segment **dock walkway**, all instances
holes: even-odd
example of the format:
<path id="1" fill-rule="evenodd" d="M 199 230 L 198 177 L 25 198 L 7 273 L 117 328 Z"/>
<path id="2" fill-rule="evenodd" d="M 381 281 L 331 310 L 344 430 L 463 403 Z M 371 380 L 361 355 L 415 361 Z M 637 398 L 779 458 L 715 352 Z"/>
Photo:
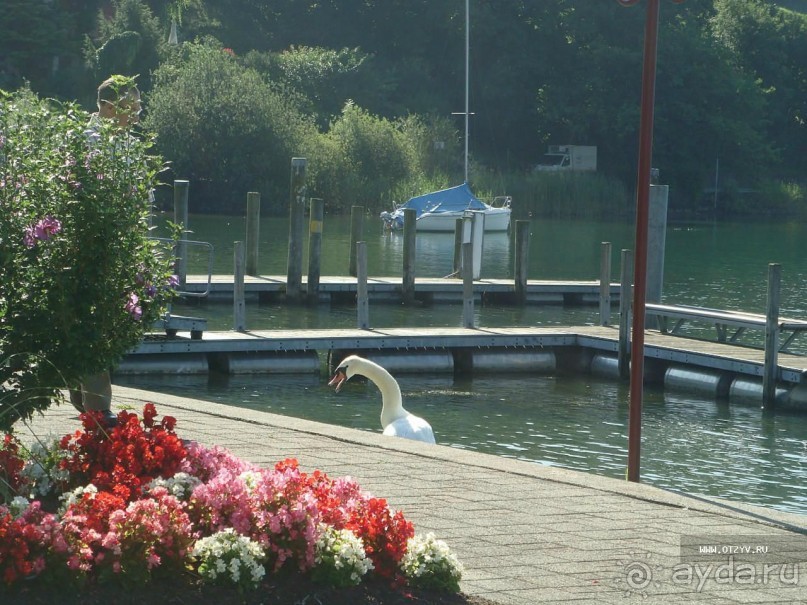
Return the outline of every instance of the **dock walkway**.
<path id="1" fill-rule="evenodd" d="M 537 351 L 558 352 L 563 350 L 588 356 L 589 365 L 593 355 L 601 355 L 616 361 L 619 344 L 618 328 L 610 326 L 550 326 L 546 327 L 456 328 L 452 327 L 294 330 L 276 330 L 205 332 L 203 339 L 193 339 L 182 333 L 176 338 L 153 337 L 143 341 L 126 359 L 131 362 L 146 355 L 153 359 L 163 355 L 190 355 L 205 356 L 227 354 L 314 352 L 321 354 L 333 351 L 426 351 L 443 350 L 473 353 L 479 351 Z M 667 335 L 649 329 L 645 334 L 645 358 L 658 374 L 673 365 L 761 380 L 765 362 L 763 350 L 731 344 Z M 793 387 L 801 384 L 807 375 L 807 356 L 782 353 L 778 356 L 779 381 Z"/>
<path id="2" fill-rule="evenodd" d="M 528 280 L 526 291 L 526 303 L 532 304 L 597 305 L 600 298 L 600 281 Z M 461 302 L 463 293 L 463 279 L 454 278 L 415 277 L 415 298 L 427 302 Z M 234 290 L 234 275 L 218 274 L 211 276 L 209 285 L 207 275 L 188 275 L 182 290 L 197 295 L 207 292 L 211 298 L 232 298 Z M 264 276 L 244 276 L 244 290 L 246 296 L 257 296 L 263 300 L 281 299 L 286 291 L 286 276 L 268 275 Z M 319 283 L 319 298 L 325 301 L 355 300 L 357 289 L 357 278 L 348 276 L 321 276 Z M 491 302 L 506 303 L 515 297 L 514 280 L 496 279 L 474 280 L 474 294 L 476 298 Z M 368 277 L 367 290 L 371 301 L 400 300 L 402 295 L 402 277 Z M 619 300 L 620 285 L 612 282 L 610 292 L 612 302 L 616 304 Z M 302 277 L 303 291 L 307 289 L 307 276 Z"/>
<path id="3" fill-rule="evenodd" d="M 334 477 L 350 475 L 368 492 L 383 498 L 413 521 L 418 532 L 432 532 L 448 542 L 466 568 L 460 586 L 465 593 L 485 597 L 503 605 L 624 603 L 632 602 L 734 605 L 741 603 L 807 603 L 807 517 L 742 504 L 681 495 L 649 486 L 443 446 L 432 446 L 366 432 L 245 409 L 114 386 L 113 408 L 129 405 L 140 411 L 145 401 L 155 402 L 158 413 L 176 416 L 179 436 L 227 448 L 238 456 L 265 467 L 288 457 L 296 457 L 305 471 L 319 469 Z M 34 419 L 30 429 L 39 437 L 62 435 L 80 427 L 71 406 L 54 407 Z M 768 548 L 768 554 L 747 559 L 722 553 L 724 547 Z M 681 542 L 714 547 L 718 554 L 682 557 Z M 18 433 L 24 438 L 29 432 L 21 426 Z"/>

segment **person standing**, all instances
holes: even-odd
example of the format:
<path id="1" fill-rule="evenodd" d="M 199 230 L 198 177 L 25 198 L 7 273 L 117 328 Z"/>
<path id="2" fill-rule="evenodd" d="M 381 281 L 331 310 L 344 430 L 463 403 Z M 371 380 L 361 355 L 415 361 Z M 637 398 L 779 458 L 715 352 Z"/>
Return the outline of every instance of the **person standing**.
<path id="1" fill-rule="evenodd" d="M 98 112 L 92 115 L 85 133 L 91 146 L 99 140 L 101 120 L 112 120 L 118 129 L 126 130 L 137 124 L 142 109 L 140 92 L 133 79 L 121 76 L 113 76 L 101 83 L 97 90 L 97 102 Z M 102 421 L 108 428 L 117 425 L 117 417 L 111 410 L 112 391 L 110 370 L 83 378 L 79 389 L 70 389 L 70 401 L 80 411 L 99 411 L 102 415 Z"/>

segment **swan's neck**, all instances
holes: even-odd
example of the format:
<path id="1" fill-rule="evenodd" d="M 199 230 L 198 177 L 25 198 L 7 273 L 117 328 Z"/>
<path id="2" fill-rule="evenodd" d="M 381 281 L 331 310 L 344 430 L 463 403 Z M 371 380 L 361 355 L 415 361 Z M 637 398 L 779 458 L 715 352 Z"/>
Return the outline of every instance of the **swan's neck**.
<path id="1" fill-rule="evenodd" d="M 379 388 L 382 396 L 382 402 L 381 423 L 384 428 L 396 420 L 407 415 L 407 413 L 402 404 L 402 397 L 399 385 L 392 375 L 382 367 L 372 362 L 368 361 L 363 367 L 361 372 Z"/>

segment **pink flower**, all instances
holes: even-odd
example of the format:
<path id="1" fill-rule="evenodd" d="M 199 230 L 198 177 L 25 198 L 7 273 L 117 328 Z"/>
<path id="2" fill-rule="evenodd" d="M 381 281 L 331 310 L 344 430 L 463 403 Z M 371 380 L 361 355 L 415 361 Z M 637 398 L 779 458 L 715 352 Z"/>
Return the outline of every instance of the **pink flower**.
<path id="1" fill-rule="evenodd" d="M 139 297 L 133 292 L 129 294 L 127 302 L 124 307 L 125 309 L 135 321 L 139 321 L 142 317 L 143 313 L 142 308 L 139 304 Z"/>
<path id="2" fill-rule="evenodd" d="M 60 221 L 51 216 L 46 216 L 35 224 L 26 228 L 24 236 L 24 243 L 27 248 L 32 248 L 39 241 L 48 241 L 52 236 L 61 231 L 62 226 Z"/>

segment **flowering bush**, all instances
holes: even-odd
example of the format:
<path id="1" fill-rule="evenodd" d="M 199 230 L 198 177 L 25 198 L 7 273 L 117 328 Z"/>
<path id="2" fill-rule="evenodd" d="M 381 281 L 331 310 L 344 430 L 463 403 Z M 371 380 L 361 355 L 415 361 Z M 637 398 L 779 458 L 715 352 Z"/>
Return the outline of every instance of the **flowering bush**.
<path id="1" fill-rule="evenodd" d="M 191 553 L 191 557 L 199 561 L 198 570 L 200 575 L 210 582 L 237 586 L 241 589 L 256 587 L 265 574 L 265 569 L 260 562 L 266 557 L 259 544 L 247 537 L 239 535 L 233 528 L 229 528 L 197 541 Z"/>
<path id="2" fill-rule="evenodd" d="M 283 460 L 270 469 L 259 468 L 218 447 L 206 448 L 194 442 L 184 446 L 174 432 L 175 420 L 169 416 L 158 420 L 153 404 L 145 404 L 141 420 L 132 412 L 120 412 L 116 428 L 101 431 L 92 413 L 82 414 L 83 428 L 52 443 L 27 450 L 14 438 L 7 435 L 0 450 L 0 476 L 5 478 L 6 491 L 0 491 L 0 580 L 10 587 L 33 577 L 81 585 L 98 582 L 141 584 L 158 576 L 175 576 L 187 567 L 196 570 L 204 581 L 234 585 L 240 590 L 257 587 L 266 573 L 282 570 L 308 574 L 316 581 L 339 587 L 357 584 L 370 572 L 393 583 L 457 590 L 461 567 L 444 543 L 430 536 L 414 539 L 414 526 L 383 500 L 368 495 L 350 478 L 332 479 L 320 471 L 303 473 L 295 459 Z M 36 499 L 43 492 L 50 499 Z M 36 451 L 45 457 L 37 461 Z"/>
<path id="3" fill-rule="evenodd" d="M 409 539 L 407 543 L 407 548 L 401 562 L 401 568 L 411 584 L 420 587 L 450 592 L 457 592 L 463 569 L 462 565 L 444 541 L 436 539 L 435 535 L 430 532 L 425 537 L 419 535 Z"/>
<path id="4" fill-rule="evenodd" d="M 0 309 L 0 382 L 3 386 L 0 402 L 0 429 L 8 430 L 18 418 L 30 418 L 35 411 L 45 409 L 65 387 L 75 387 L 82 378 L 108 369 L 141 340 L 145 330 L 161 315 L 174 293 L 170 285 L 172 258 L 167 248 L 148 238 L 149 194 L 162 167 L 162 159 L 151 154 L 152 140 L 117 129 L 111 121 L 99 120 L 92 137 L 88 136 L 89 114 L 72 104 L 60 105 L 23 90 L 12 94 L 0 91 Z"/>
<path id="5" fill-rule="evenodd" d="M 331 526 L 323 525 L 320 529 L 320 534 L 316 544 L 315 566 L 313 570 L 313 578 L 319 582 L 338 587 L 345 587 L 359 584 L 366 573 L 374 568 L 372 562 L 368 559 L 361 539 L 348 530 L 338 530 Z"/>

